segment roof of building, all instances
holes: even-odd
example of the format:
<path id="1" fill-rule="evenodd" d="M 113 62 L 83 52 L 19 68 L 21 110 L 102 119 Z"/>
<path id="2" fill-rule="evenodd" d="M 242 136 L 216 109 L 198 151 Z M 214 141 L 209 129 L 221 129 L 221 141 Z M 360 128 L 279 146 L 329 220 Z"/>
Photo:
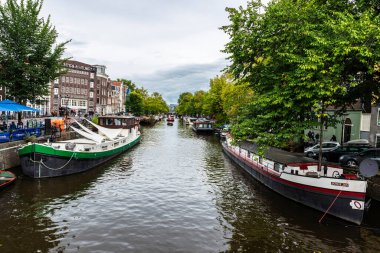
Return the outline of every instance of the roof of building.
<path id="1" fill-rule="evenodd" d="M 116 81 L 112 81 L 112 85 L 115 86 L 119 86 L 120 87 L 122 82 Z"/>

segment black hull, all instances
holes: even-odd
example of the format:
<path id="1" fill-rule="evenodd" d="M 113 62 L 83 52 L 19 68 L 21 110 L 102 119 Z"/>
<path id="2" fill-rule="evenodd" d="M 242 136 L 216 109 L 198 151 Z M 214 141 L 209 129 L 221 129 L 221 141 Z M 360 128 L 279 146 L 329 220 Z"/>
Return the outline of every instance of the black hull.
<path id="1" fill-rule="evenodd" d="M 212 134 L 214 131 L 214 129 L 210 129 L 198 128 L 192 127 L 193 131 L 197 132 L 195 133 L 199 133 Z"/>
<path id="2" fill-rule="evenodd" d="M 358 197 L 352 197 L 340 196 L 335 201 L 336 196 L 335 194 L 329 194 L 302 189 L 276 180 L 266 174 L 260 172 L 260 169 L 256 169 L 252 167 L 247 163 L 237 157 L 233 154 L 223 145 L 223 150 L 225 154 L 251 176 L 269 188 L 285 197 L 312 208 L 320 211 L 324 213 L 334 201 L 334 203 L 328 212 L 328 214 L 359 225 L 360 225 L 363 219 L 364 214 L 364 210 L 351 209 L 350 202 L 353 200 L 365 201 L 365 199 Z"/>

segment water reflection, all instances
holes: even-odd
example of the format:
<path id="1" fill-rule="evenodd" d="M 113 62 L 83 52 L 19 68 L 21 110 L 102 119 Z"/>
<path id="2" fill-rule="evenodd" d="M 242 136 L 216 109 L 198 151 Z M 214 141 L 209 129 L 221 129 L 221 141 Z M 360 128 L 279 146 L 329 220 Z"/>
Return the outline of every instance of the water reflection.
<path id="1" fill-rule="evenodd" d="M 0 223 L 5 225 L 0 227 L 0 252 L 48 252 L 50 249 L 58 246 L 61 239 L 65 237 L 70 228 L 64 224 L 68 221 L 55 222 L 52 218 L 56 212 L 61 211 L 63 204 L 67 204 L 77 199 L 86 195 L 88 190 L 100 180 L 102 175 L 108 169 L 100 167 L 87 172 L 60 178 L 54 178 L 35 180 L 22 175 L 20 169 L 16 169 L 15 173 L 19 176 L 14 185 L 0 192 Z M 131 160 L 121 161 L 131 166 Z"/>

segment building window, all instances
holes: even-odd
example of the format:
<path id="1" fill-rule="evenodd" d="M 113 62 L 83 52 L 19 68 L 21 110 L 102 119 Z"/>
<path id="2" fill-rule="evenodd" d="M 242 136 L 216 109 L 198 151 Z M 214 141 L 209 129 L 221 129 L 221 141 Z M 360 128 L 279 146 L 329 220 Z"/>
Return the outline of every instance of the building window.
<path id="1" fill-rule="evenodd" d="M 64 82 L 65 82 L 65 76 L 62 76 L 61 81 Z"/>
<path id="2" fill-rule="evenodd" d="M 84 85 L 85 81 L 84 79 L 81 79 L 81 84 Z"/>
<path id="3" fill-rule="evenodd" d="M 59 93 L 59 89 L 58 88 L 54 88 L 54 95 L 58 95 Z"/>
<path id="4" fill-rule="evenodd" d="M 93 92 L 90 92 L 89 94 L 90 98 L 93 98 Z"/>
<path id="5" fill-rule="evenodd" d="M 90 73 L 90 78 L 93 79 L 94 79 L 94 73 Z"/>
<path id="6" fill-rule="evenodd" d="M 79 102 L 79 106 L 84 107 L 86 107 L 86 102 L 88 101 L 84 100 L 80 100 Z"/>
<path id="7" fill-rule="evenodd" d="M 61 105 L 64 106 L 70 106 L 70 99 L 66 98 L 62 98 L 61 101 Z"/>
<path id="8" fill-rule="evenodd" d="M 70 77 L 70 83 L 73 83 L 74 81 L 73 77 Z"/>
<path id="9" fill-rule="evenodd" d="M 91 81 L 90 84 L 90 88 L 94 88 L 94 82 Z"/>
<path id="10" fill-rule="evenodd" d="M 54 80 L 54 84 L 59 84 L 59 79 L 58 78 Z"/>
<path id="11" fill-rule="evenodd" d="M 377 125 L 380 126 L 380 108 L 378 108 L 377 119 Z"/>

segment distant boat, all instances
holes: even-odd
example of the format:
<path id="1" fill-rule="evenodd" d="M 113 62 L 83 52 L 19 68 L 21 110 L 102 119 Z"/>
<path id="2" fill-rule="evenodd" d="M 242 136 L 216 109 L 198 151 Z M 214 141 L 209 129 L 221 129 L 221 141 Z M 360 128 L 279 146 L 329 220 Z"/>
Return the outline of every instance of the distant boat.
<path id="1" fill-rule="evenodd" d="M 19 153 L 22 170 L 24 174 L 33 178 L 42 178 L 62 176 L 86 171 L 95 167 L 113 158 L 136 145 L 140 141 L 141 137 L 139 130 L 138 118 L 122 116 L 106 116 L 104 117 L 99 117 L 99 125 L 93 123 L 88 121 L 92 126 L 98 130 L 98 134 L 92 131 L 78 122 L 76 122 L 80 129 L 73 126 L 70 127 L 82 137 L 82 138 L 56 142 L 36 143 L 30 143 L 20 148 Z"/>
<path id="2" fill-rule="evenodd" d="M 214 122 L 210 120 L 204 119 L 198 119 L 194 121 L 193 120 L 192 128 L 195 132 L 200 133 L 210 133 L 214 131 Z"/>
<path id="3" fill-rule="evenodd" d="M 172 126 L 175 120 L 174 117 L 175 116 L 169 115 L 167 119 L 167 125 Z"/>
<path id="4" fill-rule="evenodd" d="M 193 125 L 193 122 L 197 120 L 197 118 L 187 117 L 189 118 L 186 118 L 185 124 L 188 125 Z"/>
<path id="5" fill-rule="evenodd" d="M 3 188 L 9 185 L 17 179 L 15 178 L 17 178 L 15 174 L 9 171 L 0 170 L 0 188 Z"/>

